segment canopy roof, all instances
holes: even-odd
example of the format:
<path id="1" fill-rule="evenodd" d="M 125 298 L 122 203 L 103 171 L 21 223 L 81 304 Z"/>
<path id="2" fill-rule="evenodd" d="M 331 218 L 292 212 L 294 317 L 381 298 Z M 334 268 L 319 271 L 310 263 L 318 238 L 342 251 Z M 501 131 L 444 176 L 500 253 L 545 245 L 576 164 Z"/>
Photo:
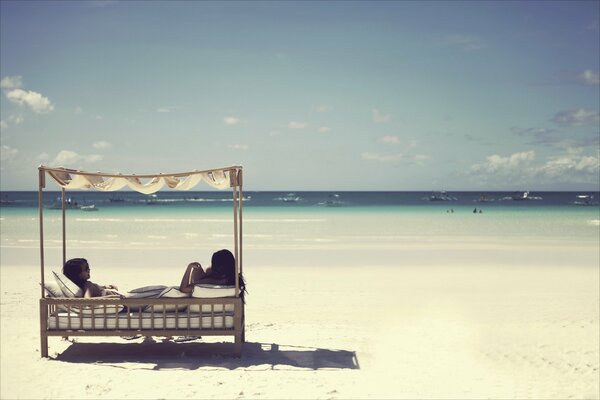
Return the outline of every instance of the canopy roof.
<path id="1" fill-rule="evenodd" d="M 202 181 L 215 188 L 222 189 L 241 186 L 241 174 L 237 174 L 243 167 L 235 166 L 206 170 L 164 174 L 162 173 L 146 175 L 93 172 L 89 172 L 59 167 L 48 167 L 41 165 L 38 170 L 47 172 L 59 186 L 65 189 L 94 189 L 102 191 L 115 191 L 127 187 L 135 191 L 146 194 L 150 194 L 158 191 L 166 185 L 169 188 L 179 190 L 190 190 Z"/>

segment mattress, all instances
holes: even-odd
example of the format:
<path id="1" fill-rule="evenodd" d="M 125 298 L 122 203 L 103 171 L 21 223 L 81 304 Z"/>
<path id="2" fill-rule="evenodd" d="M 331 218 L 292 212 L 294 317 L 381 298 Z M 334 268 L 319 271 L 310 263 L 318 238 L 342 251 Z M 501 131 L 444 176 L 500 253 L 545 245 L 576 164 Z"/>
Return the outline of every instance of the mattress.
<path id="1" fill-rule="evenodd" d="M 51 330 L 75 330 L 82 329 L 87 330 L 142 329 L 150 330 L 157 329 L 233 329 L 234 325 L 234 319 L 232 315 L 190 314 L 188 319 L 188 313 L 170 313 L 164 314 L 164 319 L 162 313 L 141 313 L 141 319 L 139 313 L 133 313 L 128 315 L 127 313 L 99 315 L 80 315 L 72 313 L 63 312 L 59 312 L 48 317 L 48 329 Z"/>

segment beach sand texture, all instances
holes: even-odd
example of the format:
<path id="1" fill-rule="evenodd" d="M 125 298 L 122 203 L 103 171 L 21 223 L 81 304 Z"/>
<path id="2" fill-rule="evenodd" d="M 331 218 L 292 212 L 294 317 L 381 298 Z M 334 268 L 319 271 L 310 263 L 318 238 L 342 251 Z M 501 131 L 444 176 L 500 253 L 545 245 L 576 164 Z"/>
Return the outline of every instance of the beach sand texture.
<path id="1" fill-rule="evenodd" d="M 49 359 L 39 358 L 39 279 L 38 254 L 35 246 L 4 246 L 1 254 L 1 398 L 270 398 L 475 398 L 595 399 L 599 397 L 599 278 L 597 236 L 591 235 L 573 241 L 553 238 L 445 237 L 436 235 L 425 240 L 416 236 L 395 246 L 316 245 L 311 248 L 269 247 L 249 238 L 244 260 L 249 290 L 246 321 L 247 332 L 241 360 L 227 355 L 232 346 L 217 338 L 185 343 L 163 342 L 163 338 L 154 338 L 154 342 L 107 337 L 76 337 L 73 342 L 50 337 Z M 74 257 L 85 254 L 92 264 L 92 280 L 132 288 L 152 284 L 177 285 L 183 268 L 197 250 L 188 248 L 170 252 L 163 249 L 90 248 L 80 244 Z M 56 246 L 48 250 L 50 259 L 60 252 Z M 202 258 L 208 258 L 210 251 L 201 249 Z M 250 221 L 247 232 L 254 232 Z"/>

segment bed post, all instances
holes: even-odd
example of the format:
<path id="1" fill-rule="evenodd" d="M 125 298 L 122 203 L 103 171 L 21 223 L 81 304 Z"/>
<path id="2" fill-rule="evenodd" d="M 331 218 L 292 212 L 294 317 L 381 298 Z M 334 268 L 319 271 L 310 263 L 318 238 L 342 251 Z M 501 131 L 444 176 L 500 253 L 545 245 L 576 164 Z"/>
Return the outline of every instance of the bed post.
<path id="1" fill-rule="evenodd" d="M 40 346 L 41 357 L 46 358 L 48 357 L 48 337 L 47 333 L 48 311 L 48 307 L 43 297 L 40 301 L 40 342 L 41 348 Z"/>
<path id="2" fill-rule="evenodd" d="M 235 292 L 236 298 L 239 294 L 239 281 L 238 277 L 239 269 L 239 263 L 238 240 L 238 208 L 237 203 L 238 199 L 238 195 L 237 170 L 230 170 L 230 176 L 233 188 L 233 207 L 234 237 L 234 246 L 235 268 Z M 231 176 L 233 174 L 235 174 L 235 177 Z"/>
<path id="3" fill-rule="evenodd" d="M 61 198 L 62 220 L 62 265 L 64 265 L 66 261 L 66 223 L 65 202 L 65 189 L 61 187 Z"/>
<path id="4" fill-rule="evenodd" d="M 41 287 L 40 310 L 40 351 L 41 357 L 48 357 L 48 344 L 47 327 L 48 311 L 47 306 L 45 303 L 45 297 L 44 286 L 45 282 L 44 275 L 44 247 L 43 224 L 43 189 L 45 186 L 45 171 L 42 166 L 39 167 L 38 194 L 39 220 L 40 238 L 40 255 L 41 277 Z"/>
<path id="5" fill-rule="evenodd" d="M 39 222 L 40 246 L 40 255 L 41 277 L 41 298 L 44 298 L 44 286 L 45 282 L 44 277 L 44 247 L 43 224 L 43 189 L 45 186 L 45 170 L 40 165 L 39 170 L 38 193 Z"/>
<path id="6" fill-rule="evenodd" d="M 242 214 L 243 208 L 243 171 L 240 167 L 237 178 L 240 193 L 239 220 L 239 275 L 243 277 L 243 230 L 242 232 L 243 222 Z M 245 306 L 243 301 L 241 301 L 241 338 L 240 336 L 241 343 L 245 343 Z"/>

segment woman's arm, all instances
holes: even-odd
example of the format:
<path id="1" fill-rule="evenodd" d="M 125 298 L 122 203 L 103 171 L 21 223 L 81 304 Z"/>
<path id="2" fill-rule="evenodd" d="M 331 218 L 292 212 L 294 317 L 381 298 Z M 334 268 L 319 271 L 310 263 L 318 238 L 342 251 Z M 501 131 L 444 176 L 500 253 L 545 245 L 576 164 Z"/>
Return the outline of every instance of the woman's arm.
<path id="1" fill-rule="evenodd" d="M 179 290 L 185 293 L 192 293 L 194 284 L 201 280 L 205 275 L 205 273 L 201 266 L 199 262 L 191 262 L 187 267 L 182 278 Z"/>

